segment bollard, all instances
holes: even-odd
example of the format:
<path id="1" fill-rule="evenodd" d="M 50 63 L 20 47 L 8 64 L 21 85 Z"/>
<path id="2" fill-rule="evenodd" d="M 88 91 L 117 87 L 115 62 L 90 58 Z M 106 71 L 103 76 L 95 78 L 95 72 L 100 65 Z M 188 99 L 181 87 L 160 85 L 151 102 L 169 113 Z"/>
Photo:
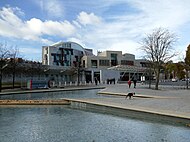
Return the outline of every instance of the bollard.
<path id="1" fill-rule="evenodd" d="M 59 87 L 61 87 L 61 82 L 59 82 Z"/>

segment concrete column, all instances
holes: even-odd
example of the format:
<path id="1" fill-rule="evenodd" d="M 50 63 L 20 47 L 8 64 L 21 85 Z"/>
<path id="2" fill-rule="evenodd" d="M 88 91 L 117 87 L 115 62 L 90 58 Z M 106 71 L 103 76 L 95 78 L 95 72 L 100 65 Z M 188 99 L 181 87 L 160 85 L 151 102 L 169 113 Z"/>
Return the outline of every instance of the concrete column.
<path id="1" fill-rule="evenodd" d="M 100 70 L 100 84 L 103 84 L 103 79 L 102 70 Z"/>
<path id="2" fill-rule="evenodd" d="M 94 71 L 92 69 L 91 74 L 91 80 L 93 84 L 94 81 Z"/>
<path id="3" fill-rule="evenodd" d="M 55 87 L 55 81 L 53 81 L 53 87 Z"/>
<path id="4" fill-rule="evenodd" d="M 131 76 L 129 71 L 129 80 L 131 80 Z"/>
<path id="5" fill-rule="evenodd" d="M 139 73 L 137 73 L 137 80 L 139 80 Z"/>
<path id="6" fill-rule="evenodd" d="M 85 72 L 83 70 L 82 75 L 82 82 L 85 82 L 86 80 L 85 76 Z"/>

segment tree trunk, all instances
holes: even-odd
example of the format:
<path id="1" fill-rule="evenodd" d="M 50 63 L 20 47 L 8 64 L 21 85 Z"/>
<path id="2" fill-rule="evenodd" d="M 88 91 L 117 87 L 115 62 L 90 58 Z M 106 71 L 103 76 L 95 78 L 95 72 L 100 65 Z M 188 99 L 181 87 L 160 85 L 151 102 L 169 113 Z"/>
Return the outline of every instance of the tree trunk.
<path id="1" fill-rule="evenodd" d="M 14 61 L 12 73 L 13 77 L 12 80 L 13 78 L 12 83 L 12 87 L 14 90 L 15 86 L 15 81 L 16 69 L 16 63 Z"/>
<path id="2" fill-rule="evenodd" d="M 15 84 L 15 72 L 13 72 L 13 78 L 12 87 L 14 90 Z"/>
<path id="3" fill-rule="evenodd" d="M 149 90 L 151 87 L 151 79 L 152 73 L 150 68 L 149 73 Z"/>
<path id="4" fill-rule="evenodd" d="M 156 69 L 156 77 L 155 90 L 158 90 L 159 80 L 160 73 L 159 70 L 161 69 Z"/>
<path id="5" fill-rule="evenodd" d="M 151 87 L 151 78 L 149 76 L 149 90 Z"/>
<path id="6" fill-rule="evenodd" d="M 188 70 L 186 70 L 186 89 L 188 89 L 188 80 L 189 82 L 188 77 Z"/>
<path id="7" fill-rule="evenodd" d="M 2 90 L 2 71 L 0 71 L 0 93 Z"/>

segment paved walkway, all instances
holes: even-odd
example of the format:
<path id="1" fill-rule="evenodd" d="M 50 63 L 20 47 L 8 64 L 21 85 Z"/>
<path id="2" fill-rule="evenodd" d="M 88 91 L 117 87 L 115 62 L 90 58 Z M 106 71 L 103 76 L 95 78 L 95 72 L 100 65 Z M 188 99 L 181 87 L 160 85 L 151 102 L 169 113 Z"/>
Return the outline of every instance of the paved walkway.
<path id="1" fill-rule="evenodd" d="M 0 95 L 9 95 L 18 94 L 33 93 L 49 92 L 55 92 L 64 91 L 79 90 L 83 90 L 98 89 L 102 89 L 106 87 L 104 86 L 97 86 L 93 85 L 87 86 L 88 85 L 84 86 L 70 86 L 63 88 L 58 88 L 42 89 L 27 90 L 15 89 L 15 90 L 13 89 L 3 90 L 3 92 L 0 92 Z"/>
<path id="2" fill-rule="evenodd" d="M 105 94 L 98 94 L 101 95 L 108 95 L 110 96 L 103 98 L 82 99 L 81 101 L 86 101 L 92 103 L 99 104 L 103 104 L 109 106 L 114 106 L 129 109 L 155 113 L 159 114 L 163 114 L 171 116 L 173 116 L 190 119 L 190 90 L 180 89 L 176 89 L 169 87 L 164 86 L 160 86 L 161 89 L 159 90 L 148 89 L 148 86 L 139 84 L 138 83 L 137 88 L 131 88 L 130 90 L 126 84 L 117 84 L 115 85 L 107 85 L 105 89 L 101 90 L 100 92 Z M 138 97 L 134 97 L 133 99 L 126 99 L 124 98 L 126 97 L 121 95 L 125 95 L 129 92 L 135 92 Z M 148 98 L 140 97 L 144 96 Z"/>

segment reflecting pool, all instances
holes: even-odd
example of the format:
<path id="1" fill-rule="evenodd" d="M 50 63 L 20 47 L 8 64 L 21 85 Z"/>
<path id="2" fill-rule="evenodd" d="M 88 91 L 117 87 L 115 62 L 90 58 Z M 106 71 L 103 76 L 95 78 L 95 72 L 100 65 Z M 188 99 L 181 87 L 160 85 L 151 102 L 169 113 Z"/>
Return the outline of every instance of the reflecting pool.
<path id="1" fill-rule="evenodd" d="M 34 106 L 27 105 L 25 106 L 0 106 L 0 142 L 145 142 L 190 142 L 190 128 L 179 125 L 175 125 L 164 122 L 142 120 L 137 118 L 121 117 L 109 114 L 104 114 L 96 111 L 88 110 L 73 109 L 72 106 L 50 105 L 46 106 L 44 105 L 38 106 Z M 2 95 L 0 99 L 49 99 L 72 98 L 87 98 L 108 97 L 95 94 L 100 90 L 80 90 L 78 91 L 66 91 L 58 92 L 38 93 L 34 93 L 11 95 Z"/>
<path id="2" fill-rule="evenodd" d="M 144 121 L 136 119 L 132 119 L 124 117 L 118 117 L 116 116 L 93 112 L 77 110 L 69 108 L 66 106 L 12 106 L 8 107 L 0 107 L 0 141 L 3 142 L 80 142 L 145 142 L 167 142 L 189 142 L 190 138 L 190 129 L 185 127 L 180 126 L 170 125 L 162 123 Z"/>
<path id="3" fill-rule="evenodd" d="M 82 90 L 68 91 L 52 92 L 33 93 L 20 94 L 8 95 L 3 95 L 1 96 L 0 94 L 0 99 L 14 99 L 18 100 L 20 99 L 24 100 L 41 99 L 52 99 L 69 98 L 95 98 L 106 97 L 102 95 L 97 95 L 97 92 L 101 90 L 99 89 L 93 89 L 91 90 Z"/>

